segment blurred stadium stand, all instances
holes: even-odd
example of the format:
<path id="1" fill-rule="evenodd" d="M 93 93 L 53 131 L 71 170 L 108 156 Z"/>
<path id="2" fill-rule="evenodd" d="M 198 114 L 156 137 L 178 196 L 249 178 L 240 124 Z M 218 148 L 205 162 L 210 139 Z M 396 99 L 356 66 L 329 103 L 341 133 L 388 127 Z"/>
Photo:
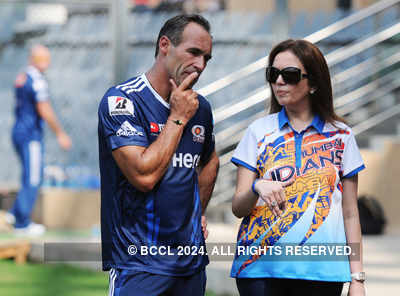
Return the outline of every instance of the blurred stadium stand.
<path id="1" fill-rule="evenodd" d="M 42 43 L 50 47 L 52 55 L 52 65 L 47 74 L 51 88 L 52 102 L 75 145 L 69 154 L 61 153 L 53 137 L 46 138 L 46 164 L 49 168 L 60 167 L 65 173 L 64 178 L 50 169 L 46 170 L 45 185 L 60 186 L 75 186 L 80 179 L 79 186 L 94 188 L 98 185 L 97 127 L 97 111 L 98 103 L 105 91 L 112 83 L 112 55 L 110 41 L 112 32 L 108 6 L 81 4 L 74 4 L 68 7 L 68 20 L 63 24 L 29 25 L 26 19 L 26 5 L 20 4 L 0 3 L 0 95 L 5 103 L 0 110 L 1 121 L 5 132 L 1 134 L 0 163 L 8 170 L 0 169 L 0 184 L 18 184 L 19 174 L 17 160 L 11 145 L 10 132 L 13 122 L 13 82 L 15 75 L 26 65 L 29 46 L 36 43 Z M 271 12 L 250 12 L 218 11 L 203 14 L 210 21 L 214 38 L 213 57 L 196 87 L 203 90 L 212 83 L 264 57 L 282 36 L 275 35 L 277 16 Z M 399 48 L 399 34 L 394 35 L 335 62 L 330 65 L 335 84 L 335 96 L 339 98 L 361 89 L 370 83 L 389 83 L 390 76 L 383 79 L 384 73 L 391 73 L 400 67 L 395 55 Z M 265 98 L 247 109 L 239 109 L 226 119 L 220 121 L 219 111 L 241 102 L 246 98 L 266 91 L 264 77 L 259 68 L 218 91 L 207 93 L 215 112 L 218 147 L 221 154 L 232 151 L 244 127 L 265 109 Z M 154 58 L 154 43 L 161 25 L 171 14 L 163 12 L 156 12 L 130 13 L 128 18 L 127 37 L 129 55 L 127 78 L 141 73 L 151 66 Z M 399 1 L 380 1 L 394 3 L 365 17 L 333 34 L 328 34 L 317 42 L 326 56 L 345 46 L 351 46 L 399 23 Z M 287 21 L 289 36 L 293 38 L 303 38 L 349 16 L 360 12 L 337 9 L 332 11 L 302 12 L 291 13 Z M 341 105 L 339 111 L 353 124 L 371 116 L 386 106 L 395 104 L 398 100 L 398 84 L 378 104 L 376 91 L 368 93 L 370 103 L 351 109 L 348 102 Z M 396 124 L 377 128 L 384 132 L 396 132 Z M 379 70 L 372 71 L 377 64 L 382 65 L 394 57 L 395 61 Z M 360 144 L 369 145 L 360 134 Z M 216 195 L 231 182 L 226 183 L 221 189 L 217 189 Z M 221 173 L 231 174 L 230 169 Z M 224 203 L 227 196 L 219 200 Z M 229 152 L 224 158 L 229 159 Z M 234 181 L 232 175 L 229 180 Z"/>
<path id="2" fill-rule="evenodd" d="M 107 5 L 91 5 L 77 0 L 71 5 L 66 4 L 69 16 L 64 24 L 32 24 L 26 17 L 26 1 L 20 0 L 15 3 L 0 1 L 0 97 L 3 103 L 0 109 L 0 121 L 3 131 L 0 135 L 0 188 L 17 189 L 19 182 L 19 164 L 11 143 L 11 130 L 14 119 L 13 83 L 16 75 L 26 65 L 30 46 L 41 42 L 51 48 L 52 65 L 47 73 L 55 110 L 74 143 L 73 151 L 62 153 L 54 137 L 47 136 L 45 140 L 45 186 L 81 189 L 97 189 L 99 185 L 97 134 L 97 110 L 100 99 L 113 80 L 112 23 Z M 339 114 L 345 117 L 355 132 L 360 146 L 374 148 L 363 154 L 368 169 L 366 176 L 360 176 L 359 187 L 362 194 L 371 194 L 380 198 L 389 222 L 398 231 L 400 223 L 398 212 L 398 197 L 399 185 L 396 181 L 400 171 L 400 143 L 382 148 L 382 138 L 399 139 L 400 131 L 400 0 L 383 0 L 370 7 L 360 10 L 302 11 L 290 12 L 287 19 L 288 35 L 293 38 L 306 38 L 319 46 L 327 58 L 330 67 L 334 89 L 335 104 Z M 208 221 L 237 223 L 238 219 L 232 217 L 230 203 L 235 185 L 235 167 L 229 162 L 232 153 L 247 126 L 258 117 L 264 115 L 269 103 L 269 91 L 264 80 L 265 58 L 273 44 L 287 37 L 276 35 L 277 24 L 282 24 L 275 13 L 270 11 L 260 12 L 219 11 L 203 13 L 211 24 L 214 38 L 213 57 L 195 88 L 213 104 L 217 147 L 220 157 L 221 167 L 214 193 L 207 211 Z M 78 228 L 91 226 L 99 217 L 88 218 L 88 214 L 98 216 L 99 200 L 98 192 L 70 192 L 53 187 L 42 200 L 42 204 L 49 202 L 51 210 L 38 221 L 52 228 Z M 126 78 L 142 73 L 153 64 L 155 40 L 162 23 L 172 15 L 164 12 L 154 13 L 129 13 L 126 38 L 128 54 Z M 397 241 L 372 237 L 380 247 L 367 241 L 365 250 L 379 251 L 379 255 L 365 256 L 369 281 L 377 283 L 369 292 L 387 290 L 394 286 L 397 269 L 395 251 L 385 252 L 385 247 L 397 246 Z M 212 266 L 208 268 L 209 286 L 219 293 L 236 293 L 234 282 L 227 282 L 228 267 Z M 237 225 L 228 230 L 224 227 L 211 231 L 211 241 L 234 241 Z M 386 263 L 387 268 L 384 272 L 379 268 Z"/>

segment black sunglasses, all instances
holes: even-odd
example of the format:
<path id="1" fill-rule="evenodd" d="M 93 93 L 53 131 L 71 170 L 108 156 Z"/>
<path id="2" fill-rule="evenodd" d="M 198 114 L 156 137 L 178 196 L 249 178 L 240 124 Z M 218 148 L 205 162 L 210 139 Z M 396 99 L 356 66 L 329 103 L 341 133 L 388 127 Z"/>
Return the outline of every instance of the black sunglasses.
<path id="1" fill-rule="evenodd" d="M 294 67 L 288 67 L 281 70 L 277 68 L 270 66 L 266 68 L 266 80 L 270 83 L 275 83 L 280 75 L 282 75 L 282 77 L 285 83 L 290 84 L 296 84 L 300 82 L 303 78 L 307 78 L 308 76 L 307 74 L 303 74 L 301 73 L 301 69 Z"/>

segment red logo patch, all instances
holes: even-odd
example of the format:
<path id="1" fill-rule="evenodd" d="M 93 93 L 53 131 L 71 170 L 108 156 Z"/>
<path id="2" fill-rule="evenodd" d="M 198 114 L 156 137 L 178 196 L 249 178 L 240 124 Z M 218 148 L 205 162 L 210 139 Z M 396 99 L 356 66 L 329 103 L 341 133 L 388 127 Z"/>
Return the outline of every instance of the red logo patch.
<path id="1" fill-rule="evenodd" d="M 159 125 L 157 123 L 151 122 L 150 123 L 150 131 L 153 133 L 158 133 L 160 129 L 159 130 Z"/>
<path id="2" fill-rule="evenodd" d="M 194 129 L 194 134 L 198 136 L 199 135 L 202 133 L 202 129 L 198 127 Z"/>

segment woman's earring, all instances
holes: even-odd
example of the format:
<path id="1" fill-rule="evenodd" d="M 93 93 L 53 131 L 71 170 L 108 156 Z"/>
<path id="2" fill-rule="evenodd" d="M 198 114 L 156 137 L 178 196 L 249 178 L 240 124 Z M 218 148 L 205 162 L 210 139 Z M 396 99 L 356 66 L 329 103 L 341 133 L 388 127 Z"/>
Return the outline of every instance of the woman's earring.
<path id="1" fill-rule="evenodd" d="M 316 90 L 312 88 L 311 90 L 310 88 L 310 94 L 314 94 Z"/>

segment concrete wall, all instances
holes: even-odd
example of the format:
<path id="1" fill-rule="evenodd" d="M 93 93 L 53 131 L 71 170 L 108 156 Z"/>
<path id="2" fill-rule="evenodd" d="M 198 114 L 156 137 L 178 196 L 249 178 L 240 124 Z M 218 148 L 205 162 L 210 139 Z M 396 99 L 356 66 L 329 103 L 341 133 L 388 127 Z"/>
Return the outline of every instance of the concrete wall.
<path id="1" fill-rule="evenodd" d="M 353 9 L 358 9 L 366 7 L 375 3 L 379 1 L 377 0 L 352 0 L 352 5 Z"/>
<path id="2" fill-rule="evenodd" d="M 314 11 L 331 11 L 335 10 L 336 6 L 336 0 L 323 1 L 313 0 L 300 0 L 302 1 L 294 0 L 288 0 L 288 6 L 290 11 L 292 12 L 305 11 L 309 12 Z"/>
<path id="3" fill-rule="evenodd" d="M 275 4 L 274 0 L 256 0 L 252 1 L 234 0 L 228 0 L 226 1 L 227 5 L 227 9 L 231 11 L 251 11 L 266 12 L 273 11 L 275 8 Z"/>
<path id="4" fill-rule="evenodd" d="M 53 189 L 45 188 L 37 201 L 33 215 L 33 220 L 43 224 L 50 229 L 89 229 L 100 225 L 100 192 L 95 190 L 80 191 L 64 189 Z"/>
<path id="5" fill-rule="evenodd" d="M 375 152 L 377 151 L 362 150 L 362 155 L 366 165 L 366 169 L 359 174 L 359 195 L 364 194 L 369 194 L 377 198 L 381 203 L 384 209 L 388 224 L 386 228 L 388 232 L 393 232 L 400 233 L 400 150 L 400 141 L 386 141 L 384 145 L 383 151 Z"/>

